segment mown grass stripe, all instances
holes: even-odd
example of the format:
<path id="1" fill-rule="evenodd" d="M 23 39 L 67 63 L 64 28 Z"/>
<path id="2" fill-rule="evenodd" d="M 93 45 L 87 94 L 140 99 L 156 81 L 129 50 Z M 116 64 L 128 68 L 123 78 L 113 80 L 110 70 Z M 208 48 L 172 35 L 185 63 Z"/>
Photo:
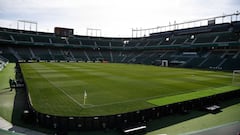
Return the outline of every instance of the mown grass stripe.
<path id="1" fill-rule="evenodd" d="M 64 89 L 58 86 L 53 82 L 43 75 L 44 74 L 39 73 L 38 69 L 37 71 L 40 75 L 41 76 L 45 79 L 53 86 L 57 89 L 59 90 L 70 99 L 75 103 L 82 108 L 84 108 L 84 105 L 80 103 L 70 95 L 66 92 L 65 91 Z"/>
<path id="2" fill-rule="evenodd" d="M 200 98 L 210 96 L 227 92 L 237 90 L 239 90 L 240 88 L 239 86 L 226 86 L 222 87 L 216 88 L 211 88 L 199 91 L 177 95 L 166 97 L 161 98 L 153 99 L 146 101 L 148 102 L 155 105 L 160 106 L 162 106 L 175 103 L 191 100 Z"/>
<path id="3" fill-rule="evenodd" d="M 151 66 L 132 64 L 115 64 L 111 63 L 107 64 L 99 63 L 30 63 L 32 64 L 25 63 L 21 64 L 26 82 L 29 89 L 33 104 L 33 106 L 41 112 L 66 116 L 82 116 L 109 115 L 134 111 L 154 107 L 155 105 L 146 102 L 151 99 L 161 98 L 196 91 L 200 91 L 210 87 L 213 88 L 226 86 L 231 84 L 231 73 L 223 72 L 217 72 L 175 68 L 164 68 L 155 66 Z M 83 103 L 83 90 L 87 90 L 88 95 L 87 102 L 88 105 L 84 108 L 80 107 L 67 96 L 64 92 L 68 94 L 79 103 Z M 64 91 L 59 90 L 59 88 L 63 89 Z M 50 82 L 45 79 L 46 77 Z"/>

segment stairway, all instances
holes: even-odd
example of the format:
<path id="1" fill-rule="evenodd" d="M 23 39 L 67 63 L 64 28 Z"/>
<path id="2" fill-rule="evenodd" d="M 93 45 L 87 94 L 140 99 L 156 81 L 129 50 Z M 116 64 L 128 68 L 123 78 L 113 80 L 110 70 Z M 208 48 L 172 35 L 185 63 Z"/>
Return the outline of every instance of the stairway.
<path id="1" fill-rule="evenodd" d="M 88 60 L 89 62 L 90 60 L 90 59 L 86 51 L 84 49 L 84 54 Z"/>
<path id="2" fill-rule="evenodd" d="M 16 60 L 22 60 L 22 59 L 18 53 L 11 47 L 8 47 L 9 51 L 18 59 Z"/>

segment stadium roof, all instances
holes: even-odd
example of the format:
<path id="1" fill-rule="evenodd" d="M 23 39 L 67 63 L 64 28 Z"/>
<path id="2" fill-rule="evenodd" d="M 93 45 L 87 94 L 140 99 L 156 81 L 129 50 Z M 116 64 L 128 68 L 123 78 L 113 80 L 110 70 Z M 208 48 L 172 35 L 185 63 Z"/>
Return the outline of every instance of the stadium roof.
<path id="1" fill-rule="evenodd" d="M 6 0 L 0 0 L 0 26 L 13 28 L 17 28 L 17 20 L 27 20 L 35 22 L 38 22 L 38 30 L 52 32 L 55 26 L 74 28 L 75 30 L 75 34 L 86 35 L 86 28 L 102 29 L 102 36 L 131 36 L 131 28 L 150 28 L 158 26 L 167 25 L 170 23 L 187 21 L 197 19 L 212 17 L 224 14 L 234 13 L 239 10 L 240 4 L 239 0 L 210 0 L 206 1 L 198 0 L 160 0 L 117 0 L 66 0 L 43 0 L 39 1 L 35 0 L 16 0 L 12 1 Z"/>

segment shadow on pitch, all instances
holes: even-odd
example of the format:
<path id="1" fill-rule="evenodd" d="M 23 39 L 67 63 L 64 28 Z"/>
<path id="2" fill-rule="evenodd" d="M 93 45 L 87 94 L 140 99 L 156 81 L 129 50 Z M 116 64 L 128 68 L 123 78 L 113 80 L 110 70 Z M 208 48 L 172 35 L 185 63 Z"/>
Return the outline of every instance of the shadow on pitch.
<path id="1" fill-rule="evenodd" d="M 51 134 L 55 131 L 51 131 L 47 129 L 45 129 L 40 127 L 34 123 L 30 123 L 25 121 L 24 120 L 23 116 L 24 110 L 29 110 L 27 103 L 27 94 L 25 89 L 23 88 L 16 88 L 16 93 L 14 101 L 14 106 L 12 116 L 12 124 L 21 127 L 26 128 L 32 130 L 41 132 L 49 134 Z M 24 132 L 21 128 L 14 128 L 15 126 L 9 131 Z M 31 132 L 28 134 L 31 135 Z M 28 135 L 27 133 L 23 133 L 26 134 Z"/>
<path id="2" fill-rule="evenodd" d="M 25 90 L 22 88 L 17 88 L 15 89 L 16 93 L 14 100 L 14 104 L 12 116 L 12 121 L 13 125 L 16 125 L 24 127 L 29 126 L 25 124 L 22 118 L 22 115 L 25 109 L 27 109 L 27 98 Z"/>
<path id="3" fill-rule="evenodd" d="M 25 88 L 24 87 L 18 87 L 20 88 L 15 88 L 12 90 L 17 92 L 16 93 L 14 98 L 14 102 L 12 116 L 12 124 L 18 126 L 25 128 L 26 128 L 42 132 L 44 132 L 48 133 L 48 130 L 46 129 L 41 128 L 35 124 L 24 121 L 23 117 L 24 111 L 25 110 L 29 110 L 27 100 L 27 93 Z M 21 79 L 21 75 L 16 72 L 16 77 L 15 75 L 16 80 L 17 80 Z M 17 131 L 19 129 L 15 128 L 17 129 L 11 129 L 9 130 L 13 130 Z M 8 92 L 10 90 L 9 88 Z"/>
<path id="4" fill-rule="evenodd" d="M 27 107 L 27 95 L 26 91 L 24 87 L 15 87 L 13 90 L 17 91 L 16 92 L 14 99 L 14 104 L 12 116 L 12 121 L 13 125 L 24 126 L 25 126 L 25 125 L 22 119 L 22 115 L 25 109 L 27 109 L 28 105 Z M 20 70 L 16 64 L 15 71 L 16 71 L 15 74 L 15 80 L 17 81 L 22 80 L 22 76 Z"/>
<path id="5" fill-rule="evenodd" d="M 8 93 L 12 92 L 10 88 L 8 87 L 9 88 L 4 88 L 0 90 L 0 95 L 7 93 Z"/>
<path id="6" fill-rule="evenodd" d="M 22 116 L 23 113 L 25 109 L 28 109 L 27 102 L 27 95 L 25 89 L 16 88 L 16 95 L 14 101 L 14 107 L 12 117 L 12 122 L 14 125 L 18 125 L 23 127 L 39 131 L 41 132 L 50 133 L 50 134 L 54 132 L 47 129 L 40 128 L 39 126 L 32 124 L 28 124 L 23 121 Z M 177 114 L 179 113 L 169 115 L 164 117 L 160 117 L 159 119 L 148 122 L 147 127 L 147 132 L 149 132 L 177 124 L 188 120 L 203 116 L 207 114 L 209 114 L 209 112 L 196 110 L 192 110 L 187 114 Z M 106 134 L 114 135 L 118 135 L 120 133 L 113 131 L 115 130 L 110 130 L 106 132 L 104 131 L 90 132 L 92 131 L 86 132 L 81 132 L 81 134 L 86 135 L 91 135 L 96 133 L 101 135 Z M 238 98 L 236 99 L 228 100 L 222 103 L 220 103 L 221 109 L 240 103 L 240 98 Z M 79 132 L 69 132 L 69 135 L 72 135 L 79 134 Z"/>
<path id="7" fill-rule="evenodd" d="M 174 114 L 159 118 L 159 119 L 149 122 L 147 130 L 149 132 L 157 130 L 180 123 L 188 120 L 203 116 L 207 114 L 209 114 L 209 112 L 201 110 L 193 110 L 189 112 L 191 113 L 185 114 Z M 236 98 L 238 99 L 234 99 L 226 101 L 222 103 L 220 103 L 221 109 L 240 103 L 240 98 Z M 220 111 L 217 113 L 221 113 L 221 110 Z M 212 114 L 214 114 L 213 112 Z M 217 114 L 216 112 L 215 114 Z"/>

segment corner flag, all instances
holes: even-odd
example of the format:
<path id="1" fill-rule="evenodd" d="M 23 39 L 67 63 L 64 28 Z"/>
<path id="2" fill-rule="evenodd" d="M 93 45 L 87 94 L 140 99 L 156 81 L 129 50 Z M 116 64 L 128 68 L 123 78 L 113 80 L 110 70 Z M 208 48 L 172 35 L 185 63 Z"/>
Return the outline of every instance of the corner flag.
<path id="1" fill-rule="evenodd" d="M 85 89 L 84 94 L 84 106 L 86 101 L 87 97 L 87 93 Z"/>

